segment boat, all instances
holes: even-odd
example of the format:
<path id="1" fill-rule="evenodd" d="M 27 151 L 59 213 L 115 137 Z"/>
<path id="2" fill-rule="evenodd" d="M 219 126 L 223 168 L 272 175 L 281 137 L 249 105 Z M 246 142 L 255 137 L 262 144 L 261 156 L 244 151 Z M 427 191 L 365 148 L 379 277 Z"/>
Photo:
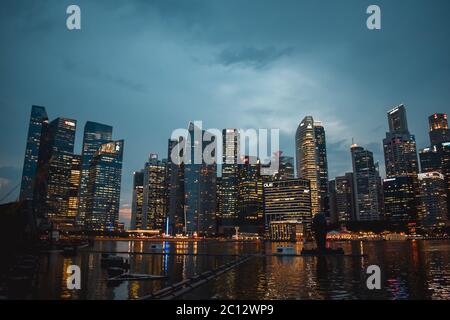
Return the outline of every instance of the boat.
<path id="1" fill-rule="evenodd" d="M 279 246 L 281 247 L 277 247 L 275 254 L 278 255 L 296 255 L 296 252 L 294 248 L 293 247 Z"/>

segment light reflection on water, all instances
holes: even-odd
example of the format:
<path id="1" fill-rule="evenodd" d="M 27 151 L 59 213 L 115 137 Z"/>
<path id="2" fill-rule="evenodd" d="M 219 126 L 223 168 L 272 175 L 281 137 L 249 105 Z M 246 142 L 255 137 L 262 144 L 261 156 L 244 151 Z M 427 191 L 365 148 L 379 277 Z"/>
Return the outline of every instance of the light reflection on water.
<path id="1" fill-rule="evenodd" d="M 333 243 L 332 246 L 342 246 L 347 254 L 364 254 L 368 256 L 340 257 L 283 257 L 258 255 L 205 285 L 185 295 L 184 299 L 398 299 L 450 299 L 450 242 L 438 241 L 375 241 L 371 242 L 351 242 Z M 114 287 L 105 282 L 107 276 L 105 270 L 100 267 L 101 253 L 81 252 L 75 257 L 68 258 L 56 253 L 42 257 L 38 286 L 35 290 L 34 297 L 38 299 L 136 299 L 199 273 L 216 268 L 235 259 L 235 254 L 273 253 L 279 244 L 252 242 L 245 243 L 233 242 L 203 241 L 205 242 L 164 242 L 164 253 L 156 255 L 138 255 L 119 254 L 130 260 L 131 271 L 135 273 L 145 273 L 168 276 L 166 280 L 124 282 Z M 151 242 L 137 241 L 97 241 L 91 250 L 125 252 L 159 252 L 150 248 Z M 78 264 L 82 271 L 82 290 L 66 290 L 66 267 L 72 264 Z M 382 272 L 382 290 L 368 290 L 365 284 L 367 276 L 364 271 L 371 264 L 379 265 Z M 297 243 L 294 247 L 299 254 L 303 245 Z"/>

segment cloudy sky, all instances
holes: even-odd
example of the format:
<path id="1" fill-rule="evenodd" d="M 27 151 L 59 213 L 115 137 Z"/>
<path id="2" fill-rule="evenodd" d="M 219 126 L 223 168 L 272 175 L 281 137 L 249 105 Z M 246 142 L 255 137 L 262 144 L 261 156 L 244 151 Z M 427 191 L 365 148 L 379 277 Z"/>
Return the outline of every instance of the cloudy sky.
<path id="1" fill-rule="evenodd" d="M 167 140 L 173 129 L 186 127 L 189 120 L 202 120 L 205 128 L 281 128 L 281 150 L 293 156 L 295 128 L 304 116 L 309 115 L 323 122 L 327 135 L 330 179 L 351 169 L 349 146 L 352 139 L 373 151 L 378 161 L 383 162 L 381 141 L 387 128 L 386 112 L 392 105 L 406 103 L 410 131 L 416 135 L 419 149 L 427 145 L 427 116 L 434 112 L 450 112 L 450 28 L 448 24 L 449 0 L 400 0 L 392 1 L 370 0 L 323 1 L 213 0 L 116 1 L 112 0 L 3 0 L 0 5 L 0 129 L 0 199 L 4 197 L 20 180 L 31 104 L 46 106 L 50 119 L 60 116 L 78 119 L 76 152 L 80 153 L 84 123 L 89 120 L 113 125 L 115 139 L 125 139 L 125 148 L 121 208 L 122 220 L 128 220 L 131 192 L 132 172 L 141 168 L 152 151 L 166 158 Z M 81 7 L 82 31 L 68 31 L 66 27 L 66 9 L 72 3 Z M 371 31 L 366 28 L 366 9 L 372 3 L 381 7 L 382 30 Z M 13 192 L 1 202 L 17 199 L 18 192 Z"/>

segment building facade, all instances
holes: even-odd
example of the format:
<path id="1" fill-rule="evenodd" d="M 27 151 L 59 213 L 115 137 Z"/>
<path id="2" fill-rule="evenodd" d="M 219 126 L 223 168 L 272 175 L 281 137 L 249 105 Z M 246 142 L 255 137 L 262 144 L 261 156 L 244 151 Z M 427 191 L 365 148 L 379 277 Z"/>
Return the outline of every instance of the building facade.
<path id="1" fill-rule="evenodd" d="M 130 228 L 132 230 L 142 230 L 143 203 L 144 179 L 144 174 L 143 170 L 139 171 L 133 173 L 133 179 L 132 202 Z"/>
<path id="2" fill-rule="evenodd" d="M 106 143 L 100 146 L 98 150 L 94 154 L 90 163 L 88 185 L 87 212 L 86 210 L 85 225 L 86 229 L 90 231 L 106 231 L 110 232 L 116 230 L 118 225 L 120 202 L 120 196 L 124 140 L 119 140 Z"/>
<path id="3" fill-rule="evenodd" d="M 25 154 L 22 175 L 20 193 L 20 200 L 33 200 L 35 182 L 38 166 L 38 161 L 43 131 L 48 124 L 48 118 L 45 107 L 37 106 L 32 106 L 29 124 Z"/>
<path id="4" fill-rule="evenodd" d="M 328 209 L 328 171 L 326 151 L 326 146 L 325 131 L 320 122 L 315 122 L 311 116 L 307 116 L 302 120 L 297 129 L 296 134 L 296 162 L 297 174 L 299 178 L 307 179 L 310 181 L 312 209 L 313 215 L 322 212 L 329 216 Z"/>
<path id="5" fill-rule="evenodd" d="M 85 125 L 83 134 L 82 157 L 82 169 L 80 179 L 79 202 L 79 210 L 77 219 L 77 223 L 80 227 L 84 227 L 88 194 L 88 184 L 90 165 L 94 155 L 102 145 L 111 141 L 112 141 L 112 132 L 113 128 L 111 126 L 95 122 L 88 121 Z"/>
<path id="6" fill-rule="evenodd" d="M 427 173 L 422 173 L 418 175 L 420 190 L 421 209 L 419 212 L 419 218 L 420 226 L 426 229 L 443 228 L 448 221 L 447 216 L 447 195 L 444 175 L 438 172 L 429 172 Z"/>
<path id="7" fill-rule="evenodd" d="M 291 179 L 289 180 L 282 180 L 269 182 L 265 182 L 263 186 L 263 208 L 266 230 L 270 232 L 270 237 L 281 240 L 284 236 L 274 234 L 273 232 L 280 232 L 285 228 L 291 228 L 279 224 L 283 222 L 290 224 L 299 224 L 303 226 L 303 231 L 306 232 L 311 229 L 312 214 L 310 184 L 307 179 Z"/>
<path id="8" fill-rule="evenodd" d="M 356 221 L 376 221 L 380 219 L 379 196 L 379 191 L 380 179 L 378 171 L 375 165 L 372 152 L 361 147 L 355 144 L 351 145 L 351 152 L 353 171 L 353 181 L 355 209 L 355 217 Z"/>

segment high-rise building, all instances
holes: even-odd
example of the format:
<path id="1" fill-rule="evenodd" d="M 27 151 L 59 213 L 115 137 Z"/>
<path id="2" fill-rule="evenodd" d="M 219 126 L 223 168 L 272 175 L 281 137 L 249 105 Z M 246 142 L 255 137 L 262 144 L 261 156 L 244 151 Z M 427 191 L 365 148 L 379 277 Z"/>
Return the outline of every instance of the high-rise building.
<path id="1" fill-rule="evenodd" d="M 216 206 L 216 178 L 217 174 L 216 163 L 208 164 L 202 156 L 200 163 L 196 163 L 197 154 L 203 154 L 207 145 L 203 138 L 205 131 L 197 127 L 194 123 L 190 123 L 186 151 L 190 153 L 190 161 L 184 164 L 184 194 L 185 232 L 189 234 L 206 235 L 214 235 L 217 231 Z M 198 133 L 200 133 L 200 137 L 197 137 Z"/>
<path id="2" fill-rule="evenodd" d="M 434 145 L 446 142 L 450 142 L 450 130 L 448 127 L 448 123 L 447 114 L 439 113 L 435 113 L 429 117 L 429 133 L 430 141 L 431 145 Z"/>
<path id="3" fill-rule="evenodd" d="M 168 159 L 166 177 L 167 182 L 168 208 L 168 212 L 167 216 L 169 229 L 169 233 L 173 235 L 180 234 L 185 232 L 184 199 L 184 163 L 177 164 L 172 161 L 172 151 L 181 158 L 183 157 L 182 150 L 183 152 L 182 144 L 184 143 L 182 137 L 178 140 L 168 140 Z"/>
<path id="4" fill-rule="evenodd" d="M 418 163 L 415 136 L 409 133 L 407 123 L 406 110 L 404 105 L 400 105 L 387 112 L 390 131 L 386 133 L 386 137 L 383 141 L 386 172 L 387 178 L 390 178 L 402 176 L 417 177 L 418 171 Z"/>
<path id="5" fill-rule="evenodd" d="M 239 224 L 240 230 L 244 232 L 261 233 L 264 231 L 263 204 L 262 186 L 263 180 L 260 174 L 261 166 L 259 160 L 249 156 L 242 156 L 239 166 L 238 198 Z"/>
<path id="6" fill-rule="evenodd" d="M 132 199 L 132 203 L 130 227 L 131 230 L 142 230 L 142 224 L 143 206 L 144 174 L 143 170 L 133 173 L 133 184 Z"/>
<path id="7" fill-rule="evenodd" d="M 384 214 L 386 219 L 392 224 L 396 224 L 404 225 L 415 222 L 417 217 L 417 206 L 415 185 L 417 187 L 414 177 L 406 176 L 397 176 L 399 177 L 388 178 L 383 180 L 384 200 Z"/>
<path id="8" fill-rule="evenodd" d="M 335 179 L 336 214 L 337 218 L 337 222 L 341 224 L 345 224 L 355 219 L 354 189 L 353 184 L 354 182 L 353 173 L 347 173 L 343 176 L 337 176 Z"/>
<path id="9" fill-rule="evenodd" d="M 32 106 L 27 137 L 27 141 L 24 160 L 20 193 L 20 200 L 33 200 L 35 180 L 38 166 L 38 161 L 41 142 L 42 137 L 43 127 L 48 125 L 48 118 L 45 107 L 36 106 Z"/>
<path id="10" fill-rule="evenodd" d="M 220 189 L 220 196 L 218 205 L 219 221 L 219 229 L 220 233 L 224 233 L 226 229 L 231 229 L 234 233 L 234 227 L 238 225 L 239 210 L 238 205 L 238 184 L 239 180 L 238 157 L 240 156 L 239 143 L 239 134 L 237 129 L 232 129 L 228 128 L 223 130 L 223 140 L 222 173 L 219 187 Z"/>
<path id="11" fill-rule="evenodd" d="M 80 179 L 81 171 L 81 155 L 73 155 L 72 160 L 70 180 L 69 194 L 68 203 L 68 217 L 75 222 L 76 218 L 78 214 L 79 192 Z"/>
<path id="12" fill-rule="evenodd" d="M 165 226 L 167 207 L 166 173 L 166 165 L 165 161 L 160 161 L 157 154 L 150 154 L 149 161 L 145 164 L 143 182 L 143 192 L 142 215 L 142 229 L 154 230 L 158 230 L 162 231 L 165 230 Z"/>
<path id="13" fill-rule="evenodd" d="M 444 142 L 422 149 L 419 153 L 421 166 L 421 170 L 423 173 L 432 172 L 437 172 L 441 173 L 444 177 L 446 186 L 447 195 L 447 207 L 448 219 L 450 219 L 450 202 L 448 199 L 450 199 L 450 142 Z"/>
<path id="14" fill-rule="evenodd" d="M 295 178 L 294 169 L 294 159 L 293 157 L 280 155 L 279 160 L 279 168 L 277 172 L 274 177 L 274 179 L 279 180 L 284 180 L 293 179 Z"/>
<path id="15" fill-rule="evenodd" d="M 119 140 L 106 143 L 100 146 L 94 154 L 90 163 L 87 195 L 88 194 L 86 210 L 85 225 L 88 231 L 112 231 L 116 230 L 119 216 L 121 182 L 124 141 Z"/>
<path id="16" fill-rule="evenodd" d="M 379 182 L 380 178 L 373 157 L 373 153 L 355 144 L 351 145 L 351 151 L 353 171 L 353 183 L 355 202 L 355 217 L 357 221 L 376 221 L 380 219 L 379 196 Z"/>
<path id="17" fill-rule="evenodd" d="M 263 208 L 266 230 L 270 231 L 271 238 L 275 240 L 288 240 L 292 235 L 283 235 L 289 228 L 282 228 L 279 222 L 290 222 L 290 224 L 297 224 L 303 226 L 302 232 L 305 233 L 310 230 L 312 218 L 311 197 L 309 181 L 305 179 L 291 179 L 287 180 L 278 180 L 264 183 L 263 188 Z"/>
<path id="18" fill-rule="evenodd" d="M 57 118 L 50 123 L 42 135 L 38 164 L 37 183 L 34 194 L 35 207 L 39 216 L 48 218 L 53 224 L 53 228 L 63 229 L 72 228 L 74 224 L 73 218 L 69 216 L 68 206 L 71 174 L 76 127 L 76 120 L 64 118 Z"/>
<path id="19" fill-rule="evenodd" d="M 422 173 L 418 175 L 420 190 L 421 209 L 419 212 L 419 219 L 420 225 L 424 228 L 439 228 L 445 226 L 447 219 L 447 197 L 445 179 L 444 175 L 438 172 L 430 172 L 426 173 Z"/>
<path id="20" fill-rule="evenodd" d="M 112 127 L 104 124 L 89 121 L 85 124 L 83 137 L 82 156 L 82 168 L 80 180 L 79 203 L 79 211 L 77 219 L 77 224 L 82 227 L 84 224 L 88 194 L 88 186 L 87 186 L 89 177 L 90 163 L 94 155 L 99 149 L 104 144 L 112 141 Z"/>
<path id="21" fill-rule="evenodd" d="M 328 172 L 326 150 L 326 142 L 324 129 L 320 122 L 315 122 L 311 116 L 307 116 L 302 120 L 297 129 L 296 134 L 296 164 L 298 177 L 310 180 L 311 195 L 312 211 L 314 215 L 320 212 L 324 213 L 328 216 Z"/>

